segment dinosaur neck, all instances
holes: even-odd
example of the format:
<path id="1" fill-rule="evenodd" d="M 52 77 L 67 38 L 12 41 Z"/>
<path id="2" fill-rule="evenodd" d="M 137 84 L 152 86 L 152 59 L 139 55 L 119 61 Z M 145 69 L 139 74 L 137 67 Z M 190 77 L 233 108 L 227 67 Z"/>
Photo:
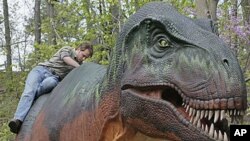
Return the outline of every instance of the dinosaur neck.
<path id="1" fill-rule="evenodd" d="M 108 120 L 105 125 L 102 132 L 101 137 L 99 140 L 100 141 L 169 141 L 165 139 L 154 138 L 147 136 L 141 133 L 136 131 L 134 128 L 123 122 L 120 114 L 118 112 L 116 116 L 111 119 Z"/>

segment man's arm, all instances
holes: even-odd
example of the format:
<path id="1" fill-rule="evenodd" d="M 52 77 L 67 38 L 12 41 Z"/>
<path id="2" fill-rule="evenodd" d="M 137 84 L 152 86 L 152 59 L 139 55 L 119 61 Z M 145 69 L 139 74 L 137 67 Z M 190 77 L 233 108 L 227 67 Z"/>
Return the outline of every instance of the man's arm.
<path id="1" fill-rule="evenodd" d="M 74 60 L 70 57 L 66 56 L 62 58 L 64 59 L 63 60 L 65 63 L 74 67 L 79 67 L 80 65 Z"/>

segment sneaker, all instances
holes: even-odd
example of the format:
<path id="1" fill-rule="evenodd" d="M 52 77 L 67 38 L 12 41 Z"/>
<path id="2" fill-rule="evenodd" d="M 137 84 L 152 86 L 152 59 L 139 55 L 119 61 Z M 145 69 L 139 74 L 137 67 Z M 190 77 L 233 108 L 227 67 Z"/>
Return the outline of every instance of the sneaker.
<path id="1" fill-rule="evenodd" d="M 12 119 L 9 123 L 8 125 L 10 129 L 11 132 L 17 134 L 19 131 L 22 124 L 22 121 L 21 121 L 17 119 Z"/>

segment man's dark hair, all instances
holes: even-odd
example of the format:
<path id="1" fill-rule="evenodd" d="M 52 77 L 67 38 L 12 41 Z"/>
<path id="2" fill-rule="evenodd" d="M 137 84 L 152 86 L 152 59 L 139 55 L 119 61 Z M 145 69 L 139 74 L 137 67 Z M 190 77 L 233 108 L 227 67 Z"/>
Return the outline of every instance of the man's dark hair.
<path id="1" fill-rule="evenodd" d="M 83 51 L 87 49 L 89 50 L 90 54 L 89 58 L 90 57 L 92 57 L 93 53 L 93 45 L 89 42 L 85 42 L 81 43 L 78 47 L 79 49 Z"/>

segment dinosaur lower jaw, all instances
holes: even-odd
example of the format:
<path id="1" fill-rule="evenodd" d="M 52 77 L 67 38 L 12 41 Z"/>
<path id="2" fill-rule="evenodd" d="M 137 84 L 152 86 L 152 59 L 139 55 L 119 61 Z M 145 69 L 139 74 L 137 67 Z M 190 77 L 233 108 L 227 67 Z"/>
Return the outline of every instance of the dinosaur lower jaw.
<path id="1" fill-rule="evenodd" d="M 182 124 L 188 124 L 202 132 L 211 138 L 215 139 L 216 140 L 228 141 L 229 139 L 229 128 L 228 121 L 231 117 L 231 123 L 237 123 L 243 116 L 243 112 L 235 109 L 229 109 L 231 110 L 225 109 L 222 110 L 218 109 L 197 109 L 191 106 L 187 103 L 185 103 L 183 99 L 186 98 L 181 92 L 181 91 L 174 87 L 166 86 L 150 86 L 145 87 L 133 87 L 129 88 L 128 87 L 129 91 L 133 91 L 133 93 L 153 100 L 157 102 L 158 101 L 164 101 L 172 104 L 177 110 L 175 111 L 177 115 L 182 115 L 179 117 L 182 122 L 184 118 L 187 122 Z"/>

